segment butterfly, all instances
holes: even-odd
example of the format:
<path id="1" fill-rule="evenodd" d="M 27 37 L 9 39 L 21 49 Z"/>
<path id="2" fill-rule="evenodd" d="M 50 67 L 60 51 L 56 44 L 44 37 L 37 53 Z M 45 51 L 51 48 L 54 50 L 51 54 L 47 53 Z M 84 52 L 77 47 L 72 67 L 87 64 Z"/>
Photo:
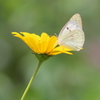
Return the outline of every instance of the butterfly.
<path id="1" fill-rule="evenodd" d="M 82 29 L 82 22 L 80 14 L 76 13 L 78 14 L 73 15 L 70 19 L 61 30 L 58 36 L 58 37 L 57 41 L 59 45 L 63 46 L 63 47 L 71 49 L 73 51 L 78 51 L 82 49 L 85 39 L 84 33 Z"/>

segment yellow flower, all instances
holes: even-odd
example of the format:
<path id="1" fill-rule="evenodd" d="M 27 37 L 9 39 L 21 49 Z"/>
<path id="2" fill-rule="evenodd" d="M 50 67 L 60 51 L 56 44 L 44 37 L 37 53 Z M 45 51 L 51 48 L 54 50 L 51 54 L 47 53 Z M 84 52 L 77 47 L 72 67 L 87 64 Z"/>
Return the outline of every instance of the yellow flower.
<path id="1" fill-rule="evenodd" d="M 35 54 L 43 54 L 52 55 L 56 55 L 62 53 L 71 54 L 73 54 L 67 51 L 72 51 L 68 48 L 64 48 L 63 46 L 58 46 L 57 43 L 57 37 L 55 36 L 51 36 L 51 37 L 47 34 L 46 33 L 42 33 L 41 36 L 39 36 L 33 33 L 31 34 L 32 33 L 22 32 L 18 33 L 16 32 L 12 32 L 12 33 L 14 36 L 19 38 L 23 40 L 32 50 Z"/>

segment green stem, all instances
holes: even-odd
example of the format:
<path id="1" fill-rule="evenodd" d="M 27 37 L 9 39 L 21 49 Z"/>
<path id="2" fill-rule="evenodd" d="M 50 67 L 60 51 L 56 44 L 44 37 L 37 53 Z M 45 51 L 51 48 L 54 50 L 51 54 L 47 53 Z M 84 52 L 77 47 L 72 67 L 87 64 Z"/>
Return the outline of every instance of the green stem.
<path id="1" fill-rule="evenodd" d="M 33 81 L 39 68 L 40 66 L 43 62 L 44 61 L 39 60 L 38 66 L 36 68 L 28 84 L 21 98 L 21 100 L 24 100 L 25 97 Z"/>

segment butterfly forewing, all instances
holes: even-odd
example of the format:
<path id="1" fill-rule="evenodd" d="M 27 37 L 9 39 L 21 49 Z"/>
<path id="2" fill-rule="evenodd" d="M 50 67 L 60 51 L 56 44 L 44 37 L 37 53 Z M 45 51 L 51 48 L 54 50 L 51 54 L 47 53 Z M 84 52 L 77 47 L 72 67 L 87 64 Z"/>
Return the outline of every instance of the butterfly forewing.
<path id="1" fill-rule="evenodd" d="M 78 14 L 73 15 L 70 19 L 69 21 L 75 21 L 81 28 L 82 30 L 82 20 L 80 14 L 76 13 Z"/>

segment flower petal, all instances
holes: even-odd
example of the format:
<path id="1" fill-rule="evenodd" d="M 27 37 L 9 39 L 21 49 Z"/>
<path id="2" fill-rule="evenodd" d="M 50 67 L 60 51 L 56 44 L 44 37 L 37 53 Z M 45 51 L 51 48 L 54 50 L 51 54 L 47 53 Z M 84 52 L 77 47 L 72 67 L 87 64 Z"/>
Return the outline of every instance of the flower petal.
<path id="1" fill-rule="evenodd" d="M 47 53 L 48 53 L 53 50 L 56 45 L 57 41 L 57 37 L 56 36 L 52 36 L 48 42 L 48 46 L 46 52 Z"/>
<path id="2" fill-rule="evenodd" d="M 41 38 L 39 42 L 39 45 L 38 45 L 40 53 L 45 53 L 47 49 L 49 38 L 50 40 L 50 36 L 48 34 L 44 33 L 42 33 L 41 36 Z"/>
<path id="3" fill-rule="evenodd" d="M 71 51 L 70 50 L 65 48 L 62 46 L 57 46 L 59 47 L 56 47 L 52 50 L 53 51 L 48 54 L 50 55 L 56 55 L 62 53 L 71 54 L 71 55 L 73 54 L 67 51 Z"/>
<path id="4" fill-rule="evenodd" d="M 13 33 L 15 37 L 18 37 L 24 41 L 34 52 L 38 52 L 38 47 L 37 49 L 38 45 L 37 47 L 39 37 L 37 37 L 39 36 L 35 34 L 31 34 L 26 32 L 19 32 L 22 34 L 20 34 L 16 32 L 12 32 L 12 35 Z"/>

